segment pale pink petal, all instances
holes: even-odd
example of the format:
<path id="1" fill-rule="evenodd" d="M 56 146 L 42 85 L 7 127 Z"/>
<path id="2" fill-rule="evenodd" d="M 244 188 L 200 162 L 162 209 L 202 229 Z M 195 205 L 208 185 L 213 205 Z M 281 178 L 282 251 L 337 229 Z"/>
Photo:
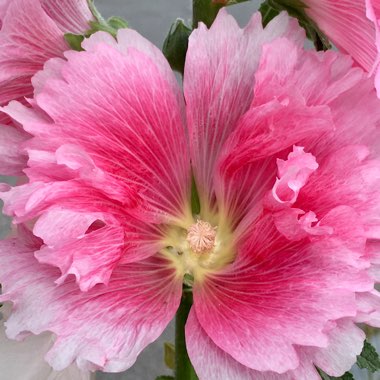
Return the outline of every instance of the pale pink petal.
<path id="1" fill-rule="evenodd" d="M 310 153 L 305 153 L 303 147 L 294 146 L 293 151 L 288 156 L 287 160 L 277 159 L 278 172 L 278 176 L 277 178 L 271 194 L 274 200 L 281 204 L 288 205 L 294 204 L 302 187 L 307 183 L 309 177 L 319 166 L 314 156 Z"/>
<path id="2" fill-rule="evenodd" d="M 40 237 L 46 245 L 34 254 L 41 263 L 58 266 L 63 274 L 56 282 L 61 284 L 69 274 L 74 274 L 82 290 L 86 291 L 98 283 L 108 283 L 111 274 L 124 252 L 124 229 L 120 226 L 106 226 L 104 217 L 101 213 L 93 214 L 53 209 L 45 213 L 38 220 L 34 227 L 34 234 Z"/>
<path id="3" fill-rule="evenodd" d="M 307 237 L 309 235 L 320 235 L 331 234 L 334 230 L 328 226 L 320 226 L 319 221 L 314 212 L 310 211 L 306 213 L 302 210 L 295 208 L 288 208 L 274 213 L 273 216 L 276 227 L 280 233 L 290 240 L 300 240 Z"/>
<path id="4" fill-rule="evenodd" d="M 163 76 L 171 86 L 173 92 L 177 94 L 181 106 L 184 107 L 183 95 L 180 90 L 178 83 L 168 62 L 162 53 L 162 51 L 149 41 L 134 30 L 129 28 L 127 29 L 119 29 L 117 36 L 117 44 L 113 37 L 108 33 L 104 32 L 95 33 L 89 38 L 84 40 L 82 45 L 85 50 L 90 51 L 96 51 L 103 43 L 110 45 L 125 54 L 128 54 L 128 50 L 131 48 L 136 49 L 154 61 L 157 67 Z"/>
<path id="5" fill-rule="evenodd" d="M 55 268 L 40 264 L 35 260 L 32 247 L 25 246 L 14 240 L 7 240 L 0 243 L 1 281 L 4 293 L 1 299 L 14 302 L 13 311 L 6 324 L 8 337 L 15 339 L 23 337 L 27 331 L 37 335 L 47 330 L 52 332 L 58 337 L 46 358 L 55 370 L 62 370 L 75 361 L 80 368 L 92 370 L 99 369 L 109 372 L 123 371 L 134 363 L 138 354 L 150 343 L 158 337 L 174 315 L 180 300 L 182 288 L 181 282 L 165 260 L 159 257 L 155 257 L 137 264 L 121 265 L 114 271 L 108 286 L 99 285 L 85 293 L 79 291 L 73 281 L 69 279 L 62 285 L 57 287 L 54 282 L 59 274 Z M 40 318 L 30 318 L 32 314 Z"/>
<path id="6" fill-rule="evenodd" d="M 93 16 L 88 6 L 88 0 L 40 0 L 42 7 L 46 13 L 56 24 L 60 28 L 62 32 L 66 33 L 68 32 L 76 34 L 82 34 L 90 28 L 89 23 L 94 20 Z"/>
<path id="7" fill-rule="evenodd" d="M 363 258 L 365 241 L 364 232 L 359 223 L 347 225 L 347 220 L 359 220 L 352 210 L 342 207 L 331 212 L 320 224 L 334 227 L 334 234 L 318 236 L 311 239 L 293 243 L 279 235 L 270 217 L 265 217 L 253 225 L 246 240 L 238 249 L 238 255 L 234 263 L 216 275 L 211 275 L 201 284 L 194 284 L 194 303 L 197 317 L 201 325 L 214 343 L 243 365 L 259 371 L 274 371 L 280 373 L 295 369 L 299 366 L 300 358 L 295 346 L 303 346 L 326 347 L 329 343 L 329 337 L 324 330 L 330 321 L 346 317 L 354 317 L 356 313 L 355 292 L 372 290 L 373 282 L 365 271 L 370 264 Z"/>
<path id="8" fill-rule="evenodd" d="M 13 341 L 8 339 L 5 334 L 5 327 L 3 321 L 0 321 L 0 371 L 1 375 L 4 379 L 21 380 L 87 380 L 94 379 L 95 375 L 87 371 L 80 371 L 76 365 L 74 364 L 62 371 L 54 371 L 45 360 L 44 357 L 55 341 L 51 334 L 45 333 L 35 336 L 31 336 L 20 342 Z M 11 304 L 5 304 L 1 309 L 1 313 L 6 319 L 10 312 Z"/>
<path id="9" fill-rule="evenodd" d="M 7 9 L 9 5 L 13 0 L 0 0 L 0 30 L 2 26 L 2 20 L 3 20 L 6 13 Z"/>
<path id="10" fill-rule="evenodd" d="M 375 290 L 370 291 L 372 292 L 359 293 L 357 296 L 358 313 L 355 319 L 356 322 L 368 324 L 368 325 L 380 328 L 380 293 Z"/>
<path id="11" fill-rule="evenodd" d="M 343 319 L 336 322 L 332 327 L 328 334 L 329 336 L 329 344 L 327 348 L 322 348 L 318 349 L 312 348 L 304 348 L 304 351 L 317 367 L 321 369 L 331 376 L 341 376 L 346 372 L 350 370 L 352 366 L 356 363 L 357 357 L 362 351 L 365 338 L 365 333 L 349 319 Z"/>
<path id="12" fill-rule="evenodd" d="M 21 144 L 28 138 L 28 134 L 24 132 L 10 126 L 0 125 L 0 173 L 3 175 L 21 175 L 22 169 L 26 166 L 27 156 L 21 152 Z"/>
<path id="13" fill-rule="evenodd" d="M 209 31 L 202 23 L 190 36 L 185 66 L 184 85 L 184 91 L 187 108 L 187 116 L 190 138 L 191 157 L 198 188 L 201 198 L 208 201 L 212 199 L 212 179 L 215 163 L 222 146 L 231 132 L 235 129 L 237 121 L 248 108 L 252 100 L 254 85 L 254 75 L 258 65 L 263 44 L 282 36 L 288 36 L 293 39 L 299 44 L 303 43 L 304 34 L 295 22 L 284 13 L 277 17 L 263 30 L 259 13 L 254 14 L 250 22 L 244 29 L 240 29 L 235 20 L 222 8 Z"/>

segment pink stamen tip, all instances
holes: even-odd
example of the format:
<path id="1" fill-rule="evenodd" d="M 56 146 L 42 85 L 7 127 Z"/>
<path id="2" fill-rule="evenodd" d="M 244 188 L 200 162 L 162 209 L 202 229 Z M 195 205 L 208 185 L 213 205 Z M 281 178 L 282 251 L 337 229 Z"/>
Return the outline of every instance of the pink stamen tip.
<path id="1" fill-rule="evenodd" d="M 197 253 L 203 253 L 211 251 L 215 245 L 216 231 L 216 227 L 213 227 L 210 223 L 202 221 L 203 220 L 198 220 L 197 223 L 193 224 L 188 230 L 187 240 L 192 250 Z"/>

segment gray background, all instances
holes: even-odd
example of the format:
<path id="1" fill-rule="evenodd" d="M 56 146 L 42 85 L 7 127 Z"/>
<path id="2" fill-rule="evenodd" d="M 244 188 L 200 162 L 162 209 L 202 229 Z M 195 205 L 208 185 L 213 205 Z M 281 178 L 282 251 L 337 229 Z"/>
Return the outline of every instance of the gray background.
<path id="1" fill-rule="evenodd" d="M 161 48 L 162 44 L 172 22 L 178 17 L 182 18 L 186 21 L 191 20 L 191 0 L 96 0 L 97 7 L 105 17 L 114 16 L 120 16 L 126 19 L 129 23 L 130 27 L 137 30 L 144 36 Z M 174 332 L 173 325 L 170 325 L 159 340 L 148 347 L 139 357 L 135 365 L 129 370 L 124 373 L 115 374 L 97 373 L 96 380 L 154 380 L 156 376 L 171 373 L 165 367 L 163 363 L 163 343 L 166 341 L 173 341 L 174 337 Z M 229 10 L 237 19 L 242 26 L 248 21 L 252 13 L 257 10 L 260 0 L 253 0 L 249 2 L 230 7 Z M 0 238 L 5 236 L 9 228 L 9 220 L 0 214 Z M 368 380 L 379 379 L 378 376 L 371 377 L 364 372 L 355 369 L 355 379 Z M 380 349 L 379 339 L 374 338 L 373 343 Z M 0 177 L 0 182 L 4 181 L 4 177 Z M 5 180 L 11 181 L 9 178 Z"/>

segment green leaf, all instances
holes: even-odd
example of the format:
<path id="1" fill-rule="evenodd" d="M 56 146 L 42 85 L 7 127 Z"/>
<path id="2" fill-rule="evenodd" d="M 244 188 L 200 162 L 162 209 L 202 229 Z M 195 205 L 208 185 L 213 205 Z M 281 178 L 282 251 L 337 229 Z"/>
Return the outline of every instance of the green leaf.
<path id="1" fill-rule="evenodd" d="M 70 33 L 66 33 L 64 36 L 64 37 L 66 41 L 73 50 L 78 51 L 83 51 L 83 49 L 81 45 L 84 39 L 84 36 Z"/>
<path id="2" fill-rule="evenodd" d="M 175 368 L 175 347 L 172 343 L 166 342 L 164 344 L 164 361 L 166 366 L 170 369 L 174 370 Z"/>
<path id="3" fill-rule="evenodd" d="M 245 2 L 246 2 L 251 0 L 228 0 L 225 5 L 228 6 L 234 5 Z"/>
<path id="4" fill-rule="evenodd" d="M 275 18 L 278 14 L 279 16 L 279 10 L 276 9 L 271 6 L 268 0 L 261 4 L 259 10 L 262 16 L 262 22 L 264 28 L 273 18 Z"/>
<path id="5" fill-rule="evenodd" d="M 184 21 L 178 18 L 172 25 L 163 45 L 163 52 L 168 61 L 173 69 L 183 74 L 184 70 L 185 59 L 188 47 L 188 39 L 191 33 L 191 28 L 185 25 Z"/>
<path id="6" fill-rule="evenodd" d="M 320 375 L 322 380 L 354 380 L 354 378 L 352 374 L 348 372 L 346 372 L 343 376 L 339 377 L 333 377 L 323 372 L 322 370 L 318 369 L 318 371 Z"/>
<path id="7" fill-rule="evenodd" d="M 357 363 L 358 367 L 362 369 L 366 369 L 373 373 L 379 370 L 380 370 L 380 359 L 378 353 L 377 353 L 375 348 L 366 340 L 364 343 L 364 345 L 363 349 L 361 353 L 358 357 L 357 359 Z"/>
<path id="8" fill-rule="evenodd" d="M 157 380 L 174 380 L 176 379 L 172 376 L 160 376 L 155 379 Z"/>

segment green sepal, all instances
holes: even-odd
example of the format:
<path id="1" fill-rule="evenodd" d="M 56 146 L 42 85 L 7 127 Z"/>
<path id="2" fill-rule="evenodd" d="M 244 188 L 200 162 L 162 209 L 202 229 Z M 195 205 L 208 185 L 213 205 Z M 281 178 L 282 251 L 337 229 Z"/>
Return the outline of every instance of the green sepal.
<path id="1" fill-rule="evenodd" d="M 333 377 L 329 375 L 322 371 L 323 370 L 318 369 L 318 371 L 320 375 L 322 380 L 355 380 L 352 374 L 348 372 L 346 372 L 343 376 L 339 377 Z"/>
<path id="2" fill-rule="evenodd" d="M 185 59 L 188 47 L 188 39 L 191 33 L 191 29 L 186 25 L 182 19 L 177 19 L 172 25 L 168 34 L 164 42 L 162 51 L 170 64 L 173 70 L 177 71 L 183 74 L 184 71 Z"/>
<path id="3" fill-rule="evenodd" d="M 73 50 L 78 51 L 83 51 L 83 49 L 81 45 L 85 37 L 83 35 L 79 35 L 70 33 L 66 33 L 64 36 L 64 37 L 66 41 Z"/>
<path id="4" fill-rule="evenodd" d="M 165 376 L 160 376 L 155 379 L 157 380 L 174 380 L 176 379 L 172 376 L 167 376 L 163 375 Z"/>
<path id="5" fill-rule="evenodd" d="M 357 363 L 358 367 L 362 369 L 366 369 L 369 371 L 373 373 L 379 370 L 380 370 L 380 359 L 378 353 L 377 353 L 375 348 L 366 340 L 364 343 L 364 345 L 363 349 L 361 353 L 358 357 L 357 359 Z"/>
<path id="6" fill-rule="evenodd" d="M 94 17 L 95 21 L 90 21 L 90 29 L 85 33 L 85 37 L 88 37 L 95 33 L 99 31 L 103 31 L 108 33 L 115 37 L 116 37 L 118 29 L 127 28 L 128 24 L 126 21 L 119 17 L 114 16 L 109 18 L 110 19 L 105 20 L 101 14 L 97 9 L 94 3 L 94 0 L 87 0 L 90 10 Z"/>
<path id="7" fill-rule="evenodd" d="M 165 364 L 169 369 L 174 370 L 175 368 L 175 347 L 172 343 L 166 342 L 164 344 L 164 360 Z"/>
<path id="8" fill-rule="evenodd" d="M 128 28 L 128 22 L 125 20 L 119 17 L 115 16 L 108 18 L 107 21 L 108 25 L 112 27 L 116 31 L 120 29 Z"/>

